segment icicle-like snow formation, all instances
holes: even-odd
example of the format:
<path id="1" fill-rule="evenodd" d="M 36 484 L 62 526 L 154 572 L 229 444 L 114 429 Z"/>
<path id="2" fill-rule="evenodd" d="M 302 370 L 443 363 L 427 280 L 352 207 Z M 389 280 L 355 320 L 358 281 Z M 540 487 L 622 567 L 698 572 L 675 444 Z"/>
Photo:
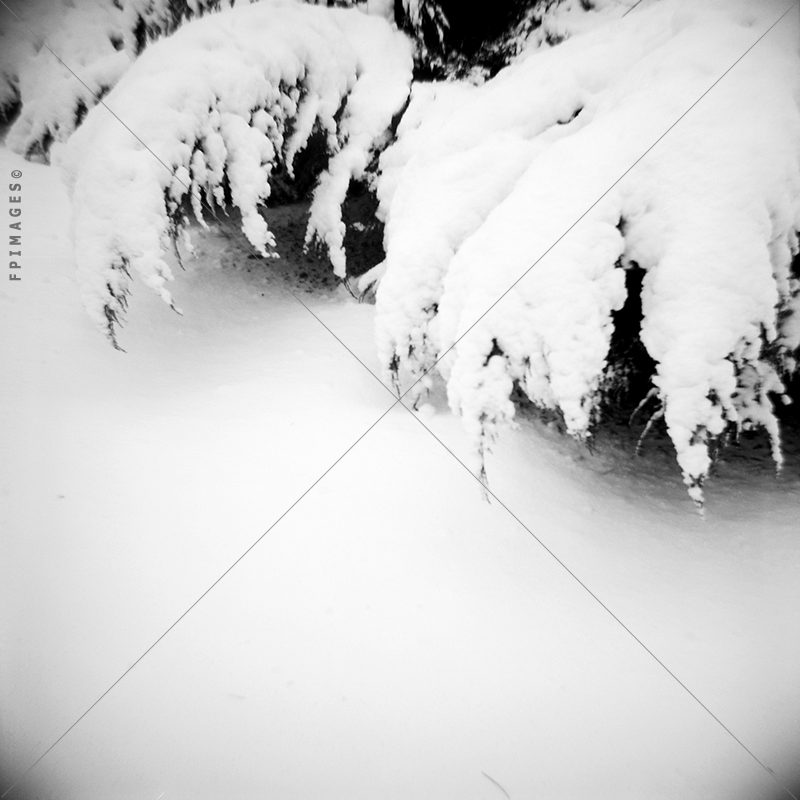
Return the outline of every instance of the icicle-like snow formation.
<path id="1" fill-rule="evenodd" d="M 269 176 L 276 162 L 288 167 L 316 128 L 324 132 L 332 155 L 312 204 L 311 231 L 328 243 L 334 263 L 343 271 L 341 203 L 351 178 L 357 177 L 408 95 L 412 64 L 410 42 L 384 19 L 354 10 L 320 8 L 285 0 L 267 0 L 187 23 L 172 36 L 148 47 L 101 106 L 96 107 L 66 146 L 61 159 L 72 195 L 74 248 L 84 300 L 93 319 L 111 335 L 123 314 L 133 274 L 172 304 L 167 284 L 173 277 L 163 255 L 182 224 L 184 208 L 190 205 L 199 221 L 203 222 L 203 201 L 224 205 L 227 194 L 241 213 L 244 233 L 256 249 L 265 255 L 275 242 L 258 208 L 270 194 Z"/>
<path id="2" fill-rule="evenodd" d="M 661 0 L 551 48 L 532 50 L 483 86 L 417 85 L 395 144 L 384 152 L 379 190 L 385 222 L 386 263 L 363 278 L 362 289 L 377 278 L 377 345 L 388 375 L 398 382 L 404 371 L 415 381 L 436 363 L 447 382 L 450 405 L 463 419 L 481 454 L 499 426 L 515 415 L 510 395 L 516 383 L 535 404 L 560 410 L 572 435 L 587 436 L 595 416 L 613 325 L 612 313 L 626 301 L 624 269 L 635 264 L 645 269 L 641 340 L 658 367 L 652 377 L 690 494 L 699 504 L 709 465 L 709 443 L 730 425 L 767 427 L 779 460 L 778 430 L 769 395 L 782 393 L 781 371 L 796 366 L 791 356 L 800 343 L 797 321 L 798 280 L 789 270 L 800 225 L 800 51 L 788 16 L 716 83 L 780 16 L 788 4 Z"/>

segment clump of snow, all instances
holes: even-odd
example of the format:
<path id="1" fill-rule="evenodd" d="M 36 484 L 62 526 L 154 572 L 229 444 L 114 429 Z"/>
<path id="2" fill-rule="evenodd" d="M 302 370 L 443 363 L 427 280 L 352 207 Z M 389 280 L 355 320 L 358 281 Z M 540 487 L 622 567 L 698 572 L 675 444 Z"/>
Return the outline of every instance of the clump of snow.
<path id="1" fill-rule="evenodd" d="M 321 177 L 312 202 L 307 237 L 307 241 L 317 238 L 327 245 L 335 274 L 341 278 L 346 277 L 346 257 L 344 249 L 345 226 L 340 213 L 350 182 L 363 177 L 374 150 L 389 127 L 393 117 L 403 106 L 408 97 L 411 78 L 410 43 L 384 25 L 377 25 L 374 18 L 356 14 L 348 14 L 348 34 L 358 46 L 358 79 L 349 91 L 345 113 L 339 125 L 336 151 Z M 373 35 L 379 29 L 382 35 Z"/>
<path id="2" fill-rule="evenodd" d="M 436 365 L 447 381 L 450 406 L 462 415 L 480 453 L 501 425 L 515 416 L 510 394 L 516 384 L 537 405 L 560 410 L 572 435 L 587 437 L 598 412 L 598 393 L 613 329 L 612 314 L 626 299 L 624 269 L 636 265 L 645 269 L 641 339 L 657 366 L 653 379 L 688 488 L 698 504 L 710 463 L 709 444 L 729 426 L 762 425 L 769 430 L 779 460 L 778 432 L 769 394 L 782 394 L 781 372 L 794 366 L 792 350 L 797 347 L 796 315 L 790 313 L 800 288 L 790 269 L 800 225 L 800 64 L 797 45 L 775 28 L 689 112 L 685 113 L 786 10 L 771 2 L 757 8 L 742 3 L 661 1 L 552 47 L 532 49 L 483 86 L 417 86 L 396 143 L 382 155 L 379 193 L 386 222 L 386 262 L 364 282 L 382 277 L 377 294 L 377 340 L 385 371 L 398 384 L 403 369 L 415 380 Z"/>
<path id="3" fill-rule="evenodd" d="M 202 223 L 204 202 L 224 206 L 228 199 L 241 212 L 243 233 L 263 256 L 276 244 L 259 207 L 270 194 L 269 173 L 280 162 L 290 171 L 295 154 L 305 147 L 314 129 L 324 132 L 332 156 L 314 197 L 309 234 L 326 241 L 338 273 L 344 275 L 343 226 L 340 207 L 351 179 L 359 177 L 408 94 L 412 64 L 410 42 L 379 16 L 346 9 L 319 8 L 289 1 L 268 0 L 187 23 L 172 36 L 149 47 L 103 103 L 94 109 L 60 155 L 72 197 L 74 246 L 84 300 L 93 319 L 112 337 L 124 312 L 133 274 L 169 303 L 173 302 L 166 284 L 174 278 L 163 256 L 184 225 L 189 207 Z"/>

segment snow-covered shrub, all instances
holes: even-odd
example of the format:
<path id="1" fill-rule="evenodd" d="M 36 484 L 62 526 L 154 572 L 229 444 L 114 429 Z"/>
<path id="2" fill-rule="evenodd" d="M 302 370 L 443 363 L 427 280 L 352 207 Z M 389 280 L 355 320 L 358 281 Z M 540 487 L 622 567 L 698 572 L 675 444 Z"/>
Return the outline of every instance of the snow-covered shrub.
<path id="1" fill-rule="evenodd" d="M 188 208 L 203 223 L 203 203 L 235 206 L 241 213 L 243 231 L 254 247 L 265 256 L 275 243 L 259 207 L 270 196 L 270 172 L 279 164 L 291 173 L 294 160 L 316 130 L 324 133 L 331 156 L 317 186 L 311 208 L 309 235 L 326 242 L 338 275 L 344 276 L 345 262 L 341 209 L 350 181 L 359 178 L 408 95 L 412 65 L 411 44 L 384 19 L 354 10 L 321 8 L 285 0 L 266 0 L 187 23 L 171 37 L 150 45 L 100 106 L 95 107 L 66 146 L 61 159 L 72 196 L 74 248 L 84 298 L 91 316 L 114 339 L 134 274 L 169 303 L 173 302 L 166 285 L 173 277 L 163 255 L 184 224 Z"/>
<path id="2" fill-rule="evenodd" d="M 689 492 L 699 504 L 710 464 L 709 447 L 729 426 L 765 426 L 772 436 L 776 460 L 781 459 L 772 398 L 783 393 L 781 375 L 793 369 L 800 338 L 798 276 L 790 274 L 800 226 L 800 47 L 778 25 L 689 112 L 682 116 L 785 10 L 781 5 L 663 0 L 552 47 L 532 49 L 481 87 L 452 84 L 416 85 L 396 142 L 382 154 L 379 190 L 385 222 L 386 263 L 362 279 L 362 289 L 383 274 L 377 293 L 377 340 L 385 371 L 399 385 L 403 372 L 424 389 L 434 363 L 446 380 L 451 407 L 461 415 L 480 454 L 501 426 L 515 416 L 510 394 L 518 386 L 535 404 L 560 411 L 571 434 L 585 438 L 597 419 L 607 367 L 614 316 L 626 300 L 625 269 L 643 268 L 641 341 L 656 366 L 652 378 Z"/>

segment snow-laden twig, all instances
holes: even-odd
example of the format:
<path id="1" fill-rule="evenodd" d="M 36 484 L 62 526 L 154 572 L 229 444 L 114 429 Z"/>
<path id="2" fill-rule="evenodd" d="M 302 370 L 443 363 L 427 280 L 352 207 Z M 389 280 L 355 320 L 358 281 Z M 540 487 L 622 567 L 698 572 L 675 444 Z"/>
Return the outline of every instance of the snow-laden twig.
<path id="1" fill-rule="evenodd" d="M 166 284 L 174 278 L 164 258 L 170 237 L 184 228 L 187 212 L 204 221 L 203 204 L 234 205 L 241 214 L 243 231 L 254 248 L 266 256 L 276 242 L 259 208 L 270 194 L 270 171 L 281 163 L 291 172 L 294 156 L 304 148 L 314 130 L 322 131 L 332 155 L 312 204 L 311 232 L 327 243 L 338 274 L 344 276 L 343 226 L 340 206 L 350 180 L 358 177 L 408 94 L 412 62 L 409 42 L 383 19 L 351 10 L 327 9 L 281 0 L 267 0 L 191 22 L 170 37 L 149 47 L 100 106 L 94 108 L 60 155 L 72 197 L 74 246 L 84 300 L 92 317 L 113 338 L 131 285 L 123 263 L 169 304 L 173 301 Z"/>

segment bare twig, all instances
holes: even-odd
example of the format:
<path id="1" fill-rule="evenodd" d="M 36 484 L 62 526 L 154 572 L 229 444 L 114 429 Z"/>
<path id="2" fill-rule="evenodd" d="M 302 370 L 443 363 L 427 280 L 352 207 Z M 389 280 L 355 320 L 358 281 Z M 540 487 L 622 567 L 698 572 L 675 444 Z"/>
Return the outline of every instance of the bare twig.
<path id="1" fill-rule="evenodd" d="M 643 399 L 639 403 L 630 416 L 628 424 L 631 425 L 635 417 L 651 399 L 658 396 L 658 388 L 653 386 L 647 393 Z"/>
<path id="2" fill-rule="evenodd" d="M 481 774 L 489 780 L 499 788 L 509 800 L 510 800 L 510 796 L 506 790 L 494 779 L 486 773 L 482 771 Z"/>
<path id="3" fill-rule="evenodd" d="M 655 422 L 663 418 L 664 414 L 664 408 L 663 405 L 657 409 L 649 419 L 637 443 L 636 450 L 636 456 L 640 455 L 642 446 L 645 439 Z"/>

